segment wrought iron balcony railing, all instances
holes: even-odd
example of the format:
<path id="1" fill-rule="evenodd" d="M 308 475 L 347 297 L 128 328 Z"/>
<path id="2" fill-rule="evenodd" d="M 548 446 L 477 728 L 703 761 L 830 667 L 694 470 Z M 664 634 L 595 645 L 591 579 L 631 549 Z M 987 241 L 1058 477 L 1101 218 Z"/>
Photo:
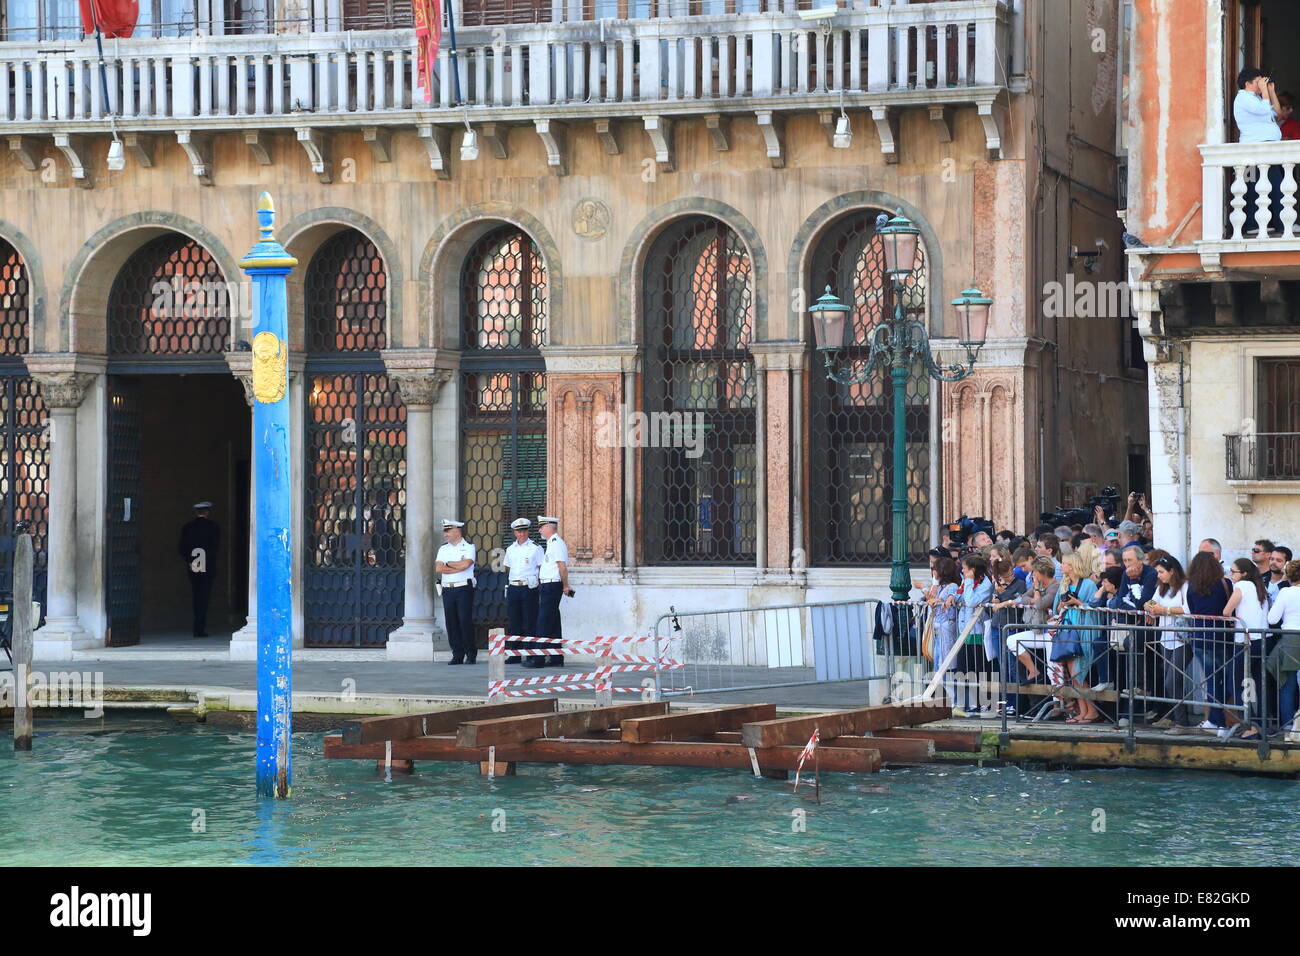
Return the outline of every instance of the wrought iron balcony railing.
<path id="1" fill-rule="evenodd" d="M 1226 435 L 1226 476 L 1229 481 L 1300 481 L 1300 433 L 1257 433 L 1246 435 Z"/>

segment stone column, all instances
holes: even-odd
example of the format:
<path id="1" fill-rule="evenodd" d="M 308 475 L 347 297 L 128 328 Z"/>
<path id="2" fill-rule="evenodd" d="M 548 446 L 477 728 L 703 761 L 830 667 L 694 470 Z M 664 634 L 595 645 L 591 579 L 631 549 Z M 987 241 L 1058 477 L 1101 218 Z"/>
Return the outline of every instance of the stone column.
<path id="1" fill-rule="evenodd" d="M 88 389 L 98 376 L 92 372 L 31 370 L 32 376 L 41 387 L 43 400 L 49 412 L 50 432 L 47 560 L 47 596 L 46 625 L 36 632 L 35 657 L 46 660 L 72 660 L 72 651 L 92 647 L 96 642 L 81 624 L 78 615 L 76 562 L 77 494 L 77 414 Z"/>
<path id="2" fill-rule="evenodd" d="M 257 657 L 257 582 L 256 537 L 254 531 L 256 518 L 255 483 L 250 480 L 248 563 L 248 614 L 245 625 L 232 635 L 229 654 L 231 660 L 256 661 Z M 251 409 L 253 402 L 250 352 L 227 352 L 227 362 L 233 374 L 241 383 L 246 403 Z M 252 425 L 250 413 L 250 430 Z"/>
<path id="3" fill-rule="evenodd" d="M 444 385 L 453 379 L 455 372 L 447 368 L 430 367 L 437 357 L 406 355 L 395 351 L 385 356 L 390 379 L 398 388 L 406 408 L 406 479 L 404 617 L 403 624 L 389 635 L 386 650 L 388 660 L 433 661 L 436 644 L 440 650 L 446 641 L 445 632 L 436 619 L 434 558 L 440 541 L 433 512 L 434 485 L 433 408 Z M 426 363 L 422 368 L 415 364 L 422 361 Z"/>
<path id="4" fill-rule="evenodd" d="M 802 536 L 802 511 L 794 511 L 802 496 L 802 436 L 795 427 L 802 408 L 802 373 L 808 358 L 804 343 L 792 341 L 753 342 L 750 347 L 755 363 L 755 372 L 763 386 L 755 395 L 761 404 L 756 417 L 761 449 L 757 464 L 760 479 L 758 501 L 759 542 L 758 569 L 800 573 L 806 568 L 807 557 L 803 550 Z"/>

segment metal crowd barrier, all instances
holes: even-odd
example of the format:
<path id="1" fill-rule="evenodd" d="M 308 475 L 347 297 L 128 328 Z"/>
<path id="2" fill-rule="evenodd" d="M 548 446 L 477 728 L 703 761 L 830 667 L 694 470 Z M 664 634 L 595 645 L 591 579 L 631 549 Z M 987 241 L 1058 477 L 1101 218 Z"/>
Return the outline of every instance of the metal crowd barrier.
<path id="1" fill-rule="evenodd" d="M 1123 727 L 1130 750 L 1141 725 L 1153 730 L 1183 727 L 1194 733 L 1208 723 L 1225 739 L 1257 732 L 1260 754 L 1267 756 L 1270 736 L 1290 726 L 1292 740 L 1300 740 L 1297 694 L 1296 656 L 1287 648 L 1300 640 L 1300 632 L 1271 627 L 1245 627 L 1237 619 L 1192 614 L 1154 620 L 1142 612 L 1104 608 L 1086 608 L 1084 620 L 1033 627 L 1009 624 L 997 638 L 996 684 L 1003 734 L 1009 733 L 1010 724 L 1042 720 L 1082 696 L 1092 701 L 1106 723 Z M 1048 669 L 1051 657 L 1063 641 L 1091 644 L 1091 661 L 1084 672 L 1051 675 Z M 1027 649 L 1047 682 L 1028 683 L 1022 664 L 1011 656 L 1007 637 L 1026 632 L 1043 635 Z"/>
<path id="2" fill-rule="evenodd" d="M 833 601 L 700 611 L 670 611 L 657 619 L 653 629 L 656 659 L 671 645 L 673 657 L 683 665 L 670 672 L 656 674 L 656 688 L 661 700 L 665 697 L 860 681 L 868 682 L 869 703 L 882 702 L 893 672 L 892 657 L 883 652 L 877 639 L 879 600 Z M 871 683 L 880 683 L 880 689 L 872 690 Z"/>

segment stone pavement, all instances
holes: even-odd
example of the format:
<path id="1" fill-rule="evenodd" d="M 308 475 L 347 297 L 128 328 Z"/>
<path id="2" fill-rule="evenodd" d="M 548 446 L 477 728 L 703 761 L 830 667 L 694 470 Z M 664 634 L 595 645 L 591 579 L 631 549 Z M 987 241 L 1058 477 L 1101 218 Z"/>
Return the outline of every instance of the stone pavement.
<path id="1" fill-rule="evenodd" d="M 487 695 L 487 667 L 484 654 L 475 665 L 448 666 L 444 663 L 317 661 L 294 661 L 294 692 L 298 693 L 339 694 L 349 690 L 359 696 L 394 695 L 480 699 Z M 102 660 L 37 663 L 36 668 L 45 671 L 72 671 L 101 674 L 105 688 L 174 687 L 196 689 L 256 691 L 256 666 L 252 663 L 211 660 Z M 765 688 L 681 697 L 696 704 L 758 702 L 805 708 L 837 709 L 866 705 L 869 682 L 857 682 Z M 696 678 L 707 678 L 709 686 L 763 683 L 770 680 L 811 679 L 810 669 L 793 673 L 759 668 L 730 668 L 726 674 L 713 667 L 710 674 L 672 675 L 679 687 Z M 561 669 L 528 670 L 515 665 L 507 666 L 507 678 L 571 673 L 590 668 L 588 664 L 573 664 Z M 639 686 L 641 674 L 621 675 L 620 685 Z M 593 695 L 576 692 L 564 694 L 562 699 L 591 700 Z M 638 699 L 632 694 L 616 694 L 617 699 L 631 701 Z M 6 665 L 0 656 L 0 670 Z"/>

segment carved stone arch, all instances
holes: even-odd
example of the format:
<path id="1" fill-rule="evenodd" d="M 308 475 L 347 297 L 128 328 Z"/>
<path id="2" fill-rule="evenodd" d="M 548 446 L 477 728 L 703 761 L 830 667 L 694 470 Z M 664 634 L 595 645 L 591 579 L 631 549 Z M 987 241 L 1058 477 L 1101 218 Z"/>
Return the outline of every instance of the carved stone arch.
<path id="1" fill-rule="evenodd" d="M 237 261 L 214 234 L 198 223 L 177 214 L 157 211 L 142 211 L 117 219 L 98 230 L 81 245 L 69 266 L 60 294 L 58 351 L 72 351 L 87 354 L 107 354 L 106 317 L 109 297 L 118 272 L 131 255 L 149 241 L 169 232 L 184 235 L 203 247 L 215 259 L 226 283 L 237 283 L 242 278 Z"/>
<path id="2" fill-rule="evenodd" d="M 398 248 L 378 223 L 363 214 L 344 207 L 321 207 L 299 215 L 283 227 L 277 229 L 277 236 L 292 255 L 299 260 L 299 265 L 288 277 L 287 288 L 290 350 L 301 352 L 306 348 L 304 281 L 312 259 L 326 241 L 345 229 L 355 229 L 372 242 L 379 252 L 385 267 L 386 324 L 385 333 L 388 348 L 401 348 L 404 343 L 404 272 Z"/>
<path id="3" fill-rule="evenodd" d="M 926 294 L 928 326 L 942 334 L 945 309 L 941 301 L 944 286 L 942 250 L 939 237 L 922 212 L 910 203 L 891 194 L 875 190 L 861 190 L 837 196 L 818 207 L 802 224 L 791 245 L 787 265 L 787 283 L 789 290 L 804 287 L 816 247 L 826 229 L 843 216 L 858 210 L 871 209 L 894 212 L 899 210 L 919 228 L 925 253 L 929 284 Z M 814 304 L 820 292 L 808 289 L 805 295 L 805 310 Z M 798 338 L 805 341 L 810 334 L 806 317 L 800 324 Z"/>
<path id="4" fill-rule="evenodd" d="M 28 282 L 28 352 L 45 351 L 46 324 L 45 319 L 45 299 L 47 292 L 42 266 L 34 244 L 22 231 L 4 220 L 0 220 L 0 238 L 8 242 L 18 253 L 26 270 Z"/>
<path id="5" fill-rule="evenodd" d="M 530 213 L 510 203 L 493 201 L 473 205 L 443 220 L 425 245 L 419 267 L 421 298 L 420 306 L 419 341 L 411 344 L 416 347 L 455 350 L 460 348 L 461 308 L 461 270 L 472 246 L 488 232 L 504 224 L 514 225 L 530 237 L 541 252 L 547 273 L 547 345 L 563 344 L 563 273 L 558 247 L 548 230 Z"/>
<path id="6" fill-rule="evenodd" d="M 745 245 L 749 254 L 754 276 L 755 341 L 767 341 L 768 321 L 768 266 L 765 249 L 756 229 L 746 217 L 732 206 L 716 200 L 698 197 L 685 197 L 654 208 L 632 231 L 625 244 L 619 267 L 618 282 L 619 318 L 617 332 L 617 344 L 639 344 L 642 313 L 640 298 L 642 283 L 641 270 L 652 243 L 671 222 L 689 215 L 703 215 L 718 219 L 732 229 Z"/>

